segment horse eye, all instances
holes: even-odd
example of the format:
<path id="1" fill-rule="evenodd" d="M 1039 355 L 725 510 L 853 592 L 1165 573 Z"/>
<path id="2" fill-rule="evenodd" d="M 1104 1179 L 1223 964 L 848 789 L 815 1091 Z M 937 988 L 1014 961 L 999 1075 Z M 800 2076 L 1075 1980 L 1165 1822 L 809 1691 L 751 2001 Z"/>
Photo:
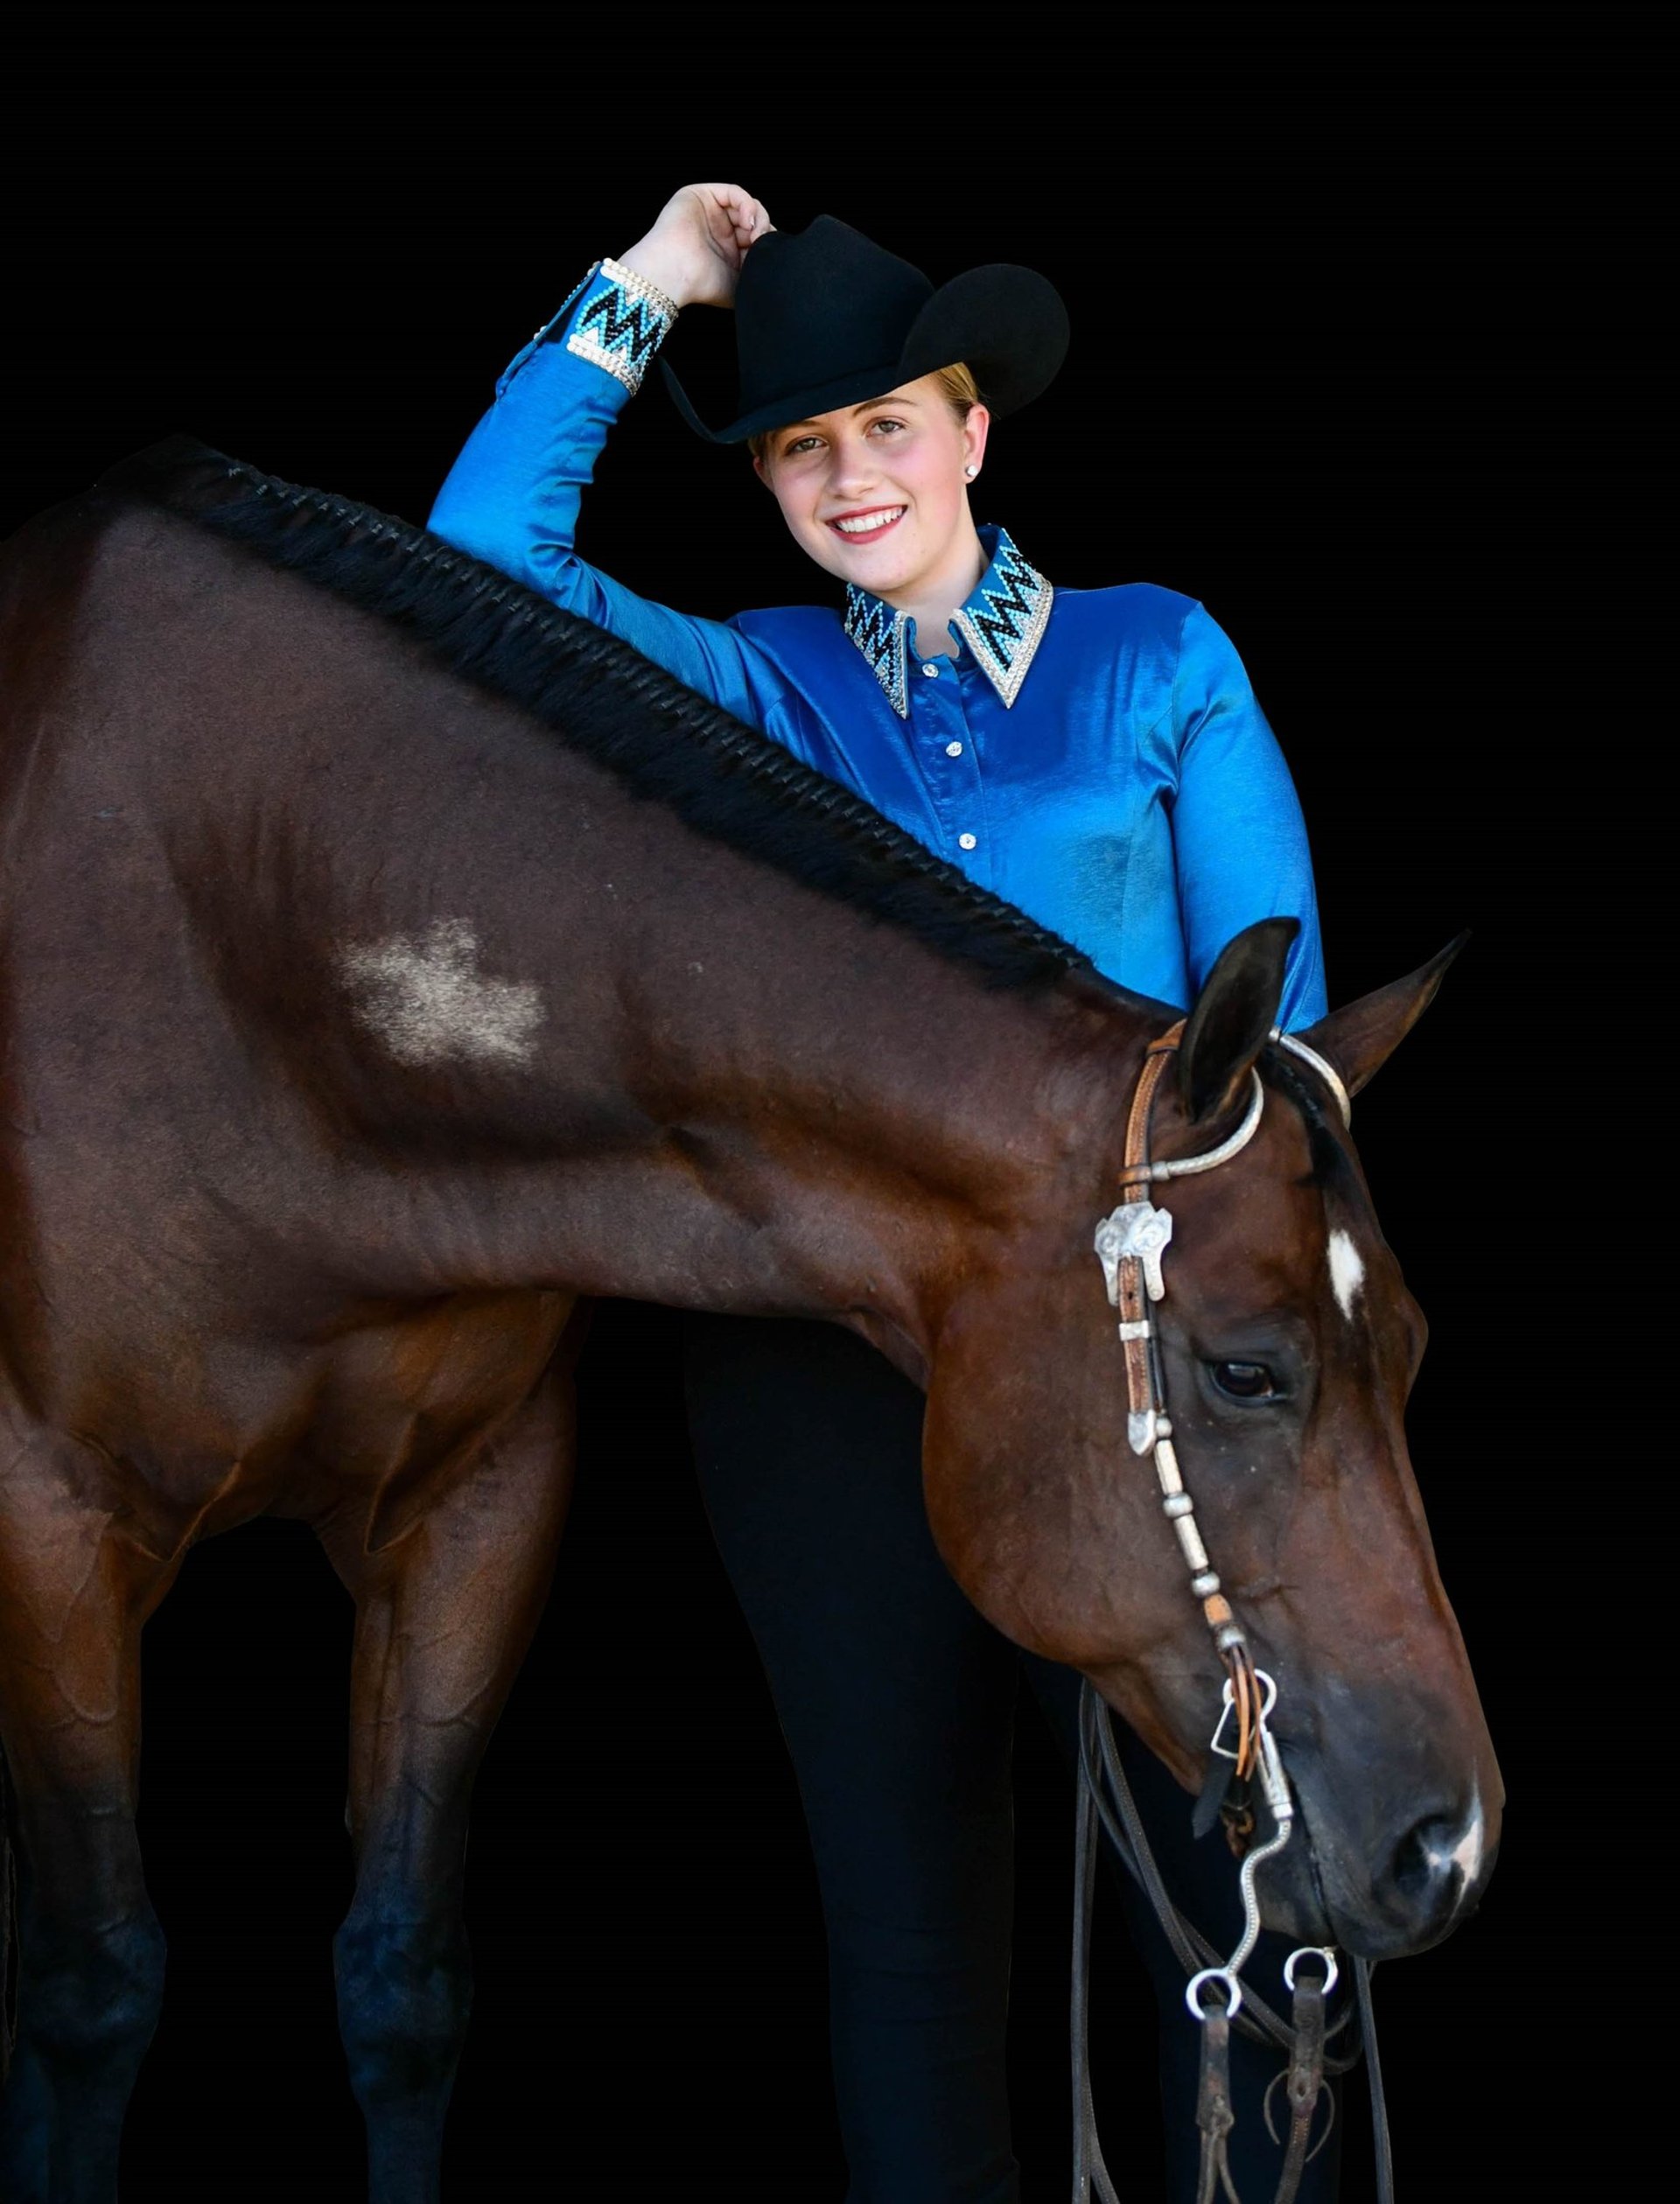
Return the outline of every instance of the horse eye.
<path id="1" fill-rule="evenodd" d="M 1256 1362 L 1224 1361 L 1210 1363 L 1208 1367 L 1215 1384 L 1222 1392 L 1235 1399 L 1244 1401 L 1264 1400 L 1276 1397 L 1279 1389 L 1274 1373 L 1268 1366 Z"/>

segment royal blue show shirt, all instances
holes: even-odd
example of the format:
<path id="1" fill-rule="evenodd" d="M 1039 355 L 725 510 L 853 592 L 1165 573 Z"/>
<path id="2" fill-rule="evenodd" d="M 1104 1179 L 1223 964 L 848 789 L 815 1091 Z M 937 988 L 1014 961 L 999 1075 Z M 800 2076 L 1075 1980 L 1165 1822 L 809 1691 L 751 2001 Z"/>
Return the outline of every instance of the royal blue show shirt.
<path id="1" fill-rule="evenodd" d="M 1259 918 L 1292 914 L 1302 926 L 1290 955 L 1279 1021 L 1289 1030 L 1312 1024 L 1326 1010 L 1321 948 L 1306 830 L 1288 770 L 1232 644 L 1199 603 L 1143 583 L 1089 591 L 1054 589 L 997 527 L 980 529 L 990 564 L 951 625 L 957 655 L 919 655 L 914 621 L 854 584 L 843 611 L 808 605 L 747 612 L 720 624 L 648 601 L 580 560 L 573 546 L 581 494 L 612 425 L 670 323 L 632 277 L 604 262 L 513 362 L 436 500 L 430 529 L 570 612 L 601 626 L 864 798 L 941 856 L 1086 952 L 1102 972 L 1141 994 L 1186 1008 L 1228 940 Z"/>

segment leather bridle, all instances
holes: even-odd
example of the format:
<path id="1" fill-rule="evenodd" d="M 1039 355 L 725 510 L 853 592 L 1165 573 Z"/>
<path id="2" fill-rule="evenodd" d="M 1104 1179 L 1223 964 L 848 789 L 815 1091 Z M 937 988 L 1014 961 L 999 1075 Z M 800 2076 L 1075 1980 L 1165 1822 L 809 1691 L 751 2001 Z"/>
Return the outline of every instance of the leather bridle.
<path id="1" fill-rule="evenodd" d="M 1163 1261 L 1172 1237 L 1172 1214 L 1150 1200 L 1152 1186 L 1217 1168 L 1248 1146 L 1262 1122 L 1266 1092 L 1256 1068 L 1244 1118 L 1223 1143 L 1197 1156 L 1156 1162 L 1150 1156 L 1150 1125 L 1158 1088 L 1186 1030 L 1182 1019 L 1149 1046 L 1127 1116 L 1119 1205 L 1097 1225 L 1095 1241 L 1123 1346 L 1128 1397 L 1128 1440 L 1133 1454 L 1152 1456 L 1162 1501 L 1226 1676 L 1220 1714 L 1211 1741 L 1212 1771 L 1197 1821 L 1220 1814 L 1242 1864 L 1238 1877 L 1245 1924 L 1237 1945 L 1224 1961 L 1178 1912 L 1164 1886 L 1118 1755 L 1105 1703 L 1088 1682 L 1082 1688 L 1071 2026 L 1074 2073 L 1074 2204 L 1118 2204 L 1096 2135 L 1088 2066 L 1088 1957 L 1098 1823 L 1149 1900 L 1189 1979 L 1186 2004 L 1201 2028 L 1201 2074 L 1197 2115 L 1202 2145 L 1197 2204 L 1213 2204 L 1217 2192 L 1238 2204 L 1226 2157 L 1233 2118 L 1228 2075 L 1230 2027 L 1285 2049 L 1290 2127 L 1275 2204 L 1292 2204 L 1309 2152 L 1310 2131 L 1326 2073 L 1347 2072 L 1365 2053 L 1371 2077 L 1379 2204 L 1392 2204 L 1392 2177 L 1366 1962 L 1353 1962 L 1362 2039 L 1344 2056 L 1326 2046 L 1348 2023 L 1348 2011 L 1326 2028 L 1325 2005 L 1340 1971 L 1331 1947 L 1304 1947 L 1290 1955 L 1284 1974 L 1294 2002 L 1291 2026 L 1240 1981 L 1261 1931 L 1256 1873 L 1290 1842 L 1297 1811 L 1270 1722 L 1278 1687 L 1255 1665 L 1246 1634 L 1211 1564 L 1176 1452 L 1154 1310 L 1166 1295 Z M 1269 1039 L 1310 1067 L 1332 1091 L 1346 1123 L 1351 1121 L 1350 1096 L 1334 1067 L 1307 1045 L 1273 1027 Z M 1249 1800 L 1256 1778 L 1273 1828 L 1258 1844 Z M 1323 1971 L 1301 1972 L 1307 1961 L 1319 1961 Z"/>

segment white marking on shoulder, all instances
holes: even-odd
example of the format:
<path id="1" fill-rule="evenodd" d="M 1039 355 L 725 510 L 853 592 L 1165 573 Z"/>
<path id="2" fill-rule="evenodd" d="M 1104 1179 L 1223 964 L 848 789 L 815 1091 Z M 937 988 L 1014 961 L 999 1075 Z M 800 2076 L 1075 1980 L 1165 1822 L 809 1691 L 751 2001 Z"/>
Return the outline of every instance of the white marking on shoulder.
<path id="1" fill-rule="evenodd" d="M 1338 1227 L 1331 1231 L 1328 1241 L 1328 1264 L 1333 1289 L 1344 1317 L 1351 1320 L 1354 1299 L 1362 1288 L 1365 1277 L 1365 1264 L 1349 1234 Z"/>
<path id="2" fill-rule="evenodd" d="M 458 1060 L 508 1064 L 526 1062 L 534 1053 L 534 1036 L 545 1014 L 538 989 L 528 983 L 490 977 L 479 969 L 479 945 L 472 926 L 465 919 L 441 919 L 420 936 L 396 936 L 375 944 L 350 946 L 340 953 L 340 968 L 360 1019 L 399 1062 L 419 1065 Z"/>

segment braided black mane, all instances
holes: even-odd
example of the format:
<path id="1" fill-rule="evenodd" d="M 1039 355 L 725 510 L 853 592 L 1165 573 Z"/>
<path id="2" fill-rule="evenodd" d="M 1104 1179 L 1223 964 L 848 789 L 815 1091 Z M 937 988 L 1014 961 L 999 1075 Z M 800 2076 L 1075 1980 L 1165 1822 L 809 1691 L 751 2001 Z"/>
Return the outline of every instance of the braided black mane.
<path id="1" fill-rule="evenodd" d="M 454 675 L 516 705 L 638 792 L 668 804 L 689 826 L 907 932 L 998 986 L 1031 988 L 1091 966 L 1082 953 L 928 850 L 856 795 L 801 762 L 777 743 L 696 695 L 616 638 L 553 605 L 436 536 L 354 501 L 273 479 L 187 437 L 175 437 L 144 451 L 103 477 L 99 490 L 159 507 L 240 544 L 402 628 Z"/>

